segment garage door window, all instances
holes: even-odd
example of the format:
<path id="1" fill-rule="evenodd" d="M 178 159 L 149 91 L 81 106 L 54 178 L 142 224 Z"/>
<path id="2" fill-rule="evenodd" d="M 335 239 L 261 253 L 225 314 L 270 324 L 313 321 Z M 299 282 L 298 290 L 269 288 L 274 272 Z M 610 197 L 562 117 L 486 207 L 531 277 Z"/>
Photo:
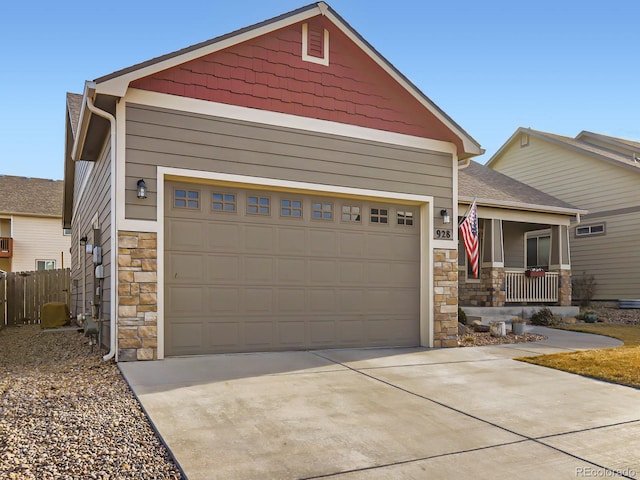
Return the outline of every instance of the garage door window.
<path id="1" fill-rule="evenodd" d="M 176 208 L 199 209 L 199 192 L 181 189 L 174 189 L 174 207 Z"/>
<path id="2" fill-rule="evenodd" d="M 370 218 L 370 222 L 374 224 L 388 224 L 388 209 L 376 208 L 371 208 Z"/>
<path id="3" fill-rule="evenodd" d="M 237 204 L 236 199 L 236 195 L 232 193 L 212 192 L 212 210 L 220 212 L 229 212 L 231 213 L 236 212 Z"/>
<path id="4" fill-rule="evenodd" d="M 299 200 L 285 199 L 281 199 L 281 217 L 289 217 L 302 218 L 302 202 Z"/>
<path id="5" fill-rule="evenodd" d="M 333 220 L 333 204 L 329 203 L 312 203 L 312 218 L 320 220 Z"/>
<path id="6" fill-rule="evenodd" d="M 247 214 L 270 215 L 270 197 L 252 196 L 247 196 Z"/>
<path id="7" fill-rule="evenodd" d="M 361 206 L 343 205 L 342 208 L 342 222 L 348 222 L 361 223 Z"/>
<path id="8" fill-rule="evenodd" d="M 414 224 L 413 216 L 413 212 L 411 211 L 397 211 L 397 221 L 398 225 L 413 226 Z"/>

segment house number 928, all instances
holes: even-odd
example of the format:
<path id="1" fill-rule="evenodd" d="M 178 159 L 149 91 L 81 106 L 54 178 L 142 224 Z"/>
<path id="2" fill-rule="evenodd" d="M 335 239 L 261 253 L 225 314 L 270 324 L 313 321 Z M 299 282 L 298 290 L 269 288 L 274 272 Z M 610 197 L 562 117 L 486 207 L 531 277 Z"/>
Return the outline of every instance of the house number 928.
<path id="1" fill-rule="evenodd" d="M 436 229 L 435 232 L 435 238 L 438 239 L 451 239 L 452 237 L 452 232 L 451 230 L 443 229 Z"/>

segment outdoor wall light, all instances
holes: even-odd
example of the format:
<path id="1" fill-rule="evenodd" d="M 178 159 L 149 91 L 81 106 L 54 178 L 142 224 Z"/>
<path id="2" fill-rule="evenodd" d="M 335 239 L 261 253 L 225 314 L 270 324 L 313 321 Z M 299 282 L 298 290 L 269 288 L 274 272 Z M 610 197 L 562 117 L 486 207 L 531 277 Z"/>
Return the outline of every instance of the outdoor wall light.
<path id="1" fill-rule="evenodd" d="M 442 209 L 440 212 L 440 216 L 441 215 L 443 220 L 443 224 L 448 224 L 451 222 L 451 218 L 450 215 L 446 209 Z"/>
<path id="2" fill-rule="evenodd" d="M 88 240 L 88 237 L 86 236 L 84 236 L 79 239 L 80 245 L 85 246 Z"/>
<path id="3" fill-rule="evenodd" d="M 140 199 L 146 199 L 147 197 L 147 187 L 145 182 L 143 179 L 139 179 L 137 183 L 137 197 Z"/>

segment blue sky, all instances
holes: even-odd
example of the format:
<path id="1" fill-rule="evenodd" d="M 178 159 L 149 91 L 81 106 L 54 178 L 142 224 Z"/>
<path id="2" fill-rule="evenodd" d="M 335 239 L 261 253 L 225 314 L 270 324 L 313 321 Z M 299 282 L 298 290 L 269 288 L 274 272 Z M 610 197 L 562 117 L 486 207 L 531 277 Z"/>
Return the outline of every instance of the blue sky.
<path id="1" fill-rule="evenodd" d="M 538 0 L 531 2 L 492 0 L 414 0 L 332 0 L 327 2 L 383 55 L 487 150 L 478 160 L 484 164 L 520 125 L 572 137 L 584 130 L 640 141 L 640 3 L 636 0 Z M 223 0 L 164 2 L 137 0 L 100 2 L 16 0 L 0 4 L 0 174 L 62 179 L 63 173 L 65 92 L 81 93 L 85 82 L 120 69 L 247 26 L 311 3 L 306 0 Z"/>

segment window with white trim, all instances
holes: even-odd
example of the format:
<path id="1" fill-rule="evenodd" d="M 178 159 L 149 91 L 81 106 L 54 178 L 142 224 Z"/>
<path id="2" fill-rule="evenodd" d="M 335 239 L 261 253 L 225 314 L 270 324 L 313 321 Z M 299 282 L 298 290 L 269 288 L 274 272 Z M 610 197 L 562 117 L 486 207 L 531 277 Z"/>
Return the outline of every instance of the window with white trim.
<path id="1" fill-rule="evenodd" d="M 36 270 L 54 270 L 56 267 L 56 261 L 54 260 L 36 260 Z"/>
<path id="2" fill-rule="evenodd" d="M 539 268 L 548 269 L 550 261 L 550 248 L 551 240 L 550 233 L 546 233 L 526 232 L 526 268 Z"/>
<path id="3" fill-rule="evenodd" d="M 606 234 L 605 223 L 598 223 L 600 224 L 582 225 L 577 227 L 575 233 L 575 237 L 582 237 L 600 235 Z"/>
<path id="4" fill-rule="evenodd" d="M 63 234 L 64 236 L 68 236 L 72 234 L 72 229 L 70 228 L 64 228 L 63 230 Z"/>

